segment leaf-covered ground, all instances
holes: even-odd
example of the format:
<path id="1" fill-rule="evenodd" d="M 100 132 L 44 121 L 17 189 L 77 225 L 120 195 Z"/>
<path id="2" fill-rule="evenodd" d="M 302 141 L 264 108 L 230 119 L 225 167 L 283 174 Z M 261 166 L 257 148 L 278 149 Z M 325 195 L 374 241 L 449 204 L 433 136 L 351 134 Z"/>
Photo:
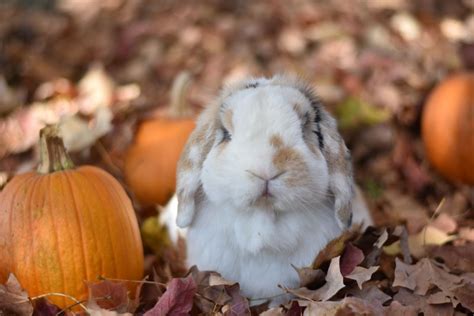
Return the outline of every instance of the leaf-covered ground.
<path id="1" fill-rule="evenodd" d="M 378 228 L 349 233 L 333 243 L 316 259 L 312 267 L 295 267 L 301 275 L 301 289 L 284 289 L 296 297 L 288 306 L 270 309 L 264 305 L 249 309 L 249 302 L 239 294 L 238 285 L 213 273 L 184 269 L 183 240 L 177 245 L 167 242 L 162 229 L 155 225 L 156 208 L 143 208 L 134 200 L 145 243 L 147 280 L 142 283 L 134 299 L 129 298 L 123 280 L 103 280 L 90 286 L 90 301 L 76 303 L 93 315 L 111 315 L 129 313 L 153 315 L 214 314 L 239 315 L 263 313 L 267 315 L 383 315 L 460 315 L 474 312 L 474 192 L 472 187 L 449 182 L 432 169 L 425 156 L 420 136 L 420 117 L 425 100 L 435 84 L 451 73 L 474 68 L 474 3 L 469 0 L 445 1 L 441 0 L 295 1 L 219 1 L 72 0 L 43 1 L 10 0 L 0 3 L 0 188 L 15 174 L 33 169 L 38 161 L 37 145 L 39 130 L 44 124 L 61 122 L 61 131 L 76 163 L 101 166 L 123 182 L 123 156 L 132 140 L 137 123 L 169 103 L 171 82 L 183 71 L 189 72 L 194 80 L 186 100 L 197 109 L 208 103 L 222 85 L 247 76 L 269 75 L 282 72 L 299 74 L 311 82 L 327 107 L 338 118 L 341 131 L 352 152 L 357 181 L 367 200 Z M 62 311 L 49 303 L 47 297 L 31 301 L 13 276 L 0 290 L 0 315 L 19 314 L 54 315 Z"/>

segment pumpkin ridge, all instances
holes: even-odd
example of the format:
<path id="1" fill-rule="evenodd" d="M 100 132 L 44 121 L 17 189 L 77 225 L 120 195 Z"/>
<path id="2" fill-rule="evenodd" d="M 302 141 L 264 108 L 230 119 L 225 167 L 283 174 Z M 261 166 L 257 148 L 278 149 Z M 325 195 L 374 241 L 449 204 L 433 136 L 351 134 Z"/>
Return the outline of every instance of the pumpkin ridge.
<path id="1" fill-rule="evenodd" d="M 133 219 L 132 213 L 124 211 L 128 208 L 125 204 L 125 200 L 120 196 L 127 193 L 119 192 L 120 187 L 119 187 L 111 180 L 116 180 L 112 176 L 106 173 L 101 170 L 94 170 L 96 174 L 96 178 L 100 181 L 107 187 L 109 188 L 116 198 L 115 201 L 119 201 L 120 207 L 121 215 L 127 219 L 126 227 L 123 226 L 123 221 L 120 221 L 123 229 L 127 229 L 134 238 L 136 240 L 127 240 L 127 249 L 131 249 L 128 247 L 133 247 L 134 244 L 142 245 L 141 239 L 136 239 L 139 238 L 139 234 L 136 234 L 133 228 L 134 226 L 138 227 L 137 221 Z M 106 175 L 103 177 L 101 177 L 99 173 L 103 173 Z"/>
<path id="2" fill-rule="evenodd" d="M 47 176 L 48 180 L 48 203 L 46 203 L 49 213 L 54 233 L 55 241 L 55 247 L 58 257 L 58 261 L 57 261 L 61 271 L 62 281 L 61 283 L 62 289 L 61 293 L 68 294 L 65 289 L 66 279 L 64 271 L 64 267 L 61 258 L 61 253 L 59 245 L 59 238 L 56 226 L 55 219 L 53 212 L 53 203 L 54 203 L 52 195 L 52 186 L 53 178 L 52 174 Z M 64 297 L 61 302 L 66 303 L 66 299 Z M 48 274 L 49 280 L 51 282 L 51 275 L 52 274 Z M 51 288 L 51 283 L 50 284 L 49 288 Z M 55 283 L 53 280 L 53 284 Z"/>
<path id="3" fill-rule="evenodd" d="M 13 194 L 10 194 L 11 198 L 9 208 L 6 209 L 9 214 L 8 222 L 9 232 L 8 240 L 7 240 L 9 251 L 12 255 L 11 254 L 9 262 L 10 264 L 10 269 L 9 273 L 14 273 L 13 268 L 12 261 L 14 258 L 14 247 L 11 246 L 13 242 L 12 234 L 11 234 L 13 218 L 13 213 L 15 198 L 22 186 L 22 181 L 15 181 L 15 183 L 16 187 L 12 188 Z M 27 181 L 32 178 L 34 174 L 30 174 L 30 178 L 29 176 L 25 181 Z M 8 274 L 6 275 L 5 276 L 5 280 L 0 280 L 6 282 L 8 278 Z M 3 192 L 5 191 L 0 191 L 0 196 Z M 13 185 L 13 181 L 12 179 L 12 183 Z"/>
<path id="4" fill-rule="evenodd" d="M 121 200 L 115 193 L 114 185 L 113 185 L 109 182 L 110 183 L 105 183 L 103 178 L 98 172 L 94 172 L 97 170 L 93 170 L 93 172 L 91 172 L 97 181 L 104 187 L 108 188 L 110 193 L 112 191 L 115 197 L 114 199 L 114 203 L 119 202 L 120 202 L 120 203 L 119 208 L 121 208 L 124 206 L 121 202 L 122 202 Z M 118 222 L 120 222 L 121 230 L 124 231 L 127 229 L 123 224 L 124 224 L 122 220 Z M 121 258 L 116 256 L 118 255 L 114 251 L 114 260 L 121 260 Z M 117 271 L 117 276 L 122 275 L 121 272 L 123 271 Z M 110 227 L 109 217 L 107 217 L 108 225 L 106 226 Z M 120 210 L 122 214 L 123 209 Z M 128 243 L 127 241 L 127 245 L 128 247 Z M 124 214 L 119 215 L 121 216 Z"/>
<path id="5" fill-rule="evenodd" d="M 70 218 L 75 218 L 75 221 L 73 227 L 76 227 L 78 232 L 80 244 L 83 246 L 84 242 L 82 225 L 80 219 L 75 210 L 77 210 L 77 205 L 76 200 L 69 177 L 72 173 L 66 171 L 66 172 L 61 173 L 61 186 L 63 190 L 63 196 L 69 197 L 69 202 L 65 199 L 63 199 L 63 203 L 65 207 L 71 207 L 70 213 L 72 214 Z M 81 250 L 77 251 L 80 256 L 82 253 L 82 270 L 81 268 L 81 264 L 77 265 L 75 259 L 77 254 L 75 251 L 71 254 L 73 259 L 71 263 L 74 267 L 75 276 L 81 275 L 84 270 L 86 277 L 88 274 L 88 267 L 85 261 L 84 247 L 81 247 Z M 74 228 L 71 228 L 71 223 L 66 219 L 67 227 L 66 231 L 68 232 L 71 244 L 73 244 L 77 235 L 70 232 L 74 232 Z M 76 292 L 77 284 L 72 290 Z M 71 247 L 71 249 L 75 249 L 75 247 Z"/>
<path id="6" fill-rule="evenodd" d="M 107 224 L 107 234 L 108 244 L 111 245 L 112 252 L 114 260 L 116 257 L 117 259 L 117 253 L 115 248 L 115 244 L 113 241 L 110 229 L 110 222 L 108 216 L 105 216 L 105 220 Z M 89 181 L 89 178 L 87 177 L 82 173 L 80 173 L 86 180 L 87 183 L 92 186 L 95 192 L 100 192 L 95 182 L 93 181 Z M 101 205 L 108 205 L 107 201 L 106 200 L 104 204 L 103 194 L 97 194 L 97 196 L 101 203 Z M 115 264 L 112 265 L 114 275 L 117 275 L 118 272 Z"/>
<path id="7" fill-rule="evenodd" d="M 37 177 L 31 176 L 28 180 L 32 179 L 33 180 L 31 184 L 30 184 L 25 181 L 25 186 L 29 187 L 31 192 L 28 200 L 29 202 L 29 207 L 27 208 L 23 207 L 28 214 L 30 216 L 28 216 L 30 232 L 33 233 L 33 225 L 31 217 L 32 217 L 31 207 L 32 199 L 33 196 L 38 183 L 41 181 L 41 177 Z M 36 288 L 35 287 L 36 292 L 40 292 L 37 286 L 39 283 L 38 272 L 36 268 L 37 266 L 35 263 L 34 256 L 30 256 L 30 261 L 32 265 L 33 269 L 33 272 Z M 30 249 L 34 249 L 35 239 L 33 234 L 30 239 Z"/>
<path id="8" fill-rule="evenodd" d="M 81 219 L 77 212 L 78 206 L 74 190 L 73 189 L 73 185 L 72 185 L 70 177 L 72 177 L 74 173 L 65 172 L 64 174 L 64 178 L 66 183 L 69 190 L 73 208 L 74 208 L 74 216 L 76 219 L 78 229 L 80 238 L 81 245 L 84 245 L 84 239 L 82 225 L 83 224 Z M 88 267 L 85 257 L 86 259 L 85 251 L 84 247 L 81 247 L 82 257 L 82 261 L 85 272 L 86 278 L 89 274 Z M 74 237 L 70 239 L 74 240 Z"/>

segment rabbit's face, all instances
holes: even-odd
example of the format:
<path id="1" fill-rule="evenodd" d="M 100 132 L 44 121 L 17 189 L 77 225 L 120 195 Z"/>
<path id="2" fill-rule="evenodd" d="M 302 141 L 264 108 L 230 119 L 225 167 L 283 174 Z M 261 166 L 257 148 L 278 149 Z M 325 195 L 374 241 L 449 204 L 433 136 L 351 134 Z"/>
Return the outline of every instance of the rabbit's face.
<path id="1" fill-rule="evenodd" d="M 309 210 L 319 203 L 323 203 L 327 197 L 329 177 L 327 163 L 318 145 L 318 141 L 315 110 L 308 99 L 298 90 L 290 87 L 274 86 L 262 86 L 238 91 L 223 99 L 219 111 L 215 140 L 203 164 L 201 179 L 204 192 L 210 201 L 245 209 L 261 208 L 282 211 Z"/>

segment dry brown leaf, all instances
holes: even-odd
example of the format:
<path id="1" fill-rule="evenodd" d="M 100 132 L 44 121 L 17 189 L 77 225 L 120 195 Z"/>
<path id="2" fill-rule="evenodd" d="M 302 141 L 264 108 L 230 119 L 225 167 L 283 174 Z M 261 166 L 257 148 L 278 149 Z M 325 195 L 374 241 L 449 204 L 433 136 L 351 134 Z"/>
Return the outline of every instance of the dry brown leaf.
<path id="1" fill-rule="evenodd" d="M 428 224 L 422 231 L 415 235 L 408 236 L 408 244 L 410 252 L 414 257 L 419 258 L 426 256 L 426 255 L 429 250 L 429 246 L 442 245 L 446 243 L 456 239 L 458 237 L 450 235 Z M 384 248 L 384 252 L 390 255 L 394 256 L 402 252 L 400 241 L 398 241 Z"/>
<path id="2" fill-rule="evenodd" d="M 354 280 L 357 282 L 359 288 L 362 289 L 362 285 L 366 282 L 370 280 L 373 274 L 374 273 L 378 270 L 379 266 L 374 266 L 367 268 L 369 269 L 362 267 L 359 266 L 354 268 L 354 269 L 350 274 L 345 276 L 346 278 Z"/>
<path id="3" fill-rule="evenodd" d="M 354 246 L 350 243 L 348 243 L 341 257 L 340 268 L 341 266 L 341 272 L 343 276 L 345 276 L 351 273 L 357 265 L 359 265 L 364 259 L 364 255 L 362 251 L 358 248 Z"/>
<path id="4" fill-rule="evenodd" d="M 343 281 L 343 277 L 340 271 L 340 256 L 339 256 L 332 259 L 325 279 L 326 283 L 320 288 L 316 290 L 310 290 L 306 288 L 292 289 L 284 288 L 287 292 L 293 294 L 298 297 L 304 299 L 315 301 L 326 301 L 335 295 L 341 289 L 345 287 Z"/>
<path id="5" fill-rule="evenodd" d="M 359 227 L 356 227 L 349 230 L 347 230 L 337 238 L 334 239 L 330 242 L 327 245 L 323 250 L 321 250 L 313 262 L 312 267 L 315 269 L 319 268 L 324 261 L 328 261 L 337 256 L 340 256 L 344 250 L 347 242 L 356 238 L 359 234 Z"/>
<path id="6" fill-rule="evenodd" d="M 459 229 L 459 238 L 462 239 L 470 241 L 474 241 L 474 228 L 464 227 Z"/>
<path id="7" fill-rule="evenodd" d="M 105 71 L 103 64 L 94 64 L 89 69 L 82 79 L 78 82 L 78 103 L 80 111 L 86 114 L 93 114 L 100 108 L 110 106 L 112 100 L 115 84 L 109 75 Z"/>
<path id="8" fill-rule="evenodd" d="M 342 300 L 337 302 L 311 302 L 306 308 L 303 315 L 312 316 L 325 316 L 348 315 L 382 315 L 383 311 L 382 307 L 374 305 L 369 302 L 364 301 L 360 299 L 352 297 L 347 297 Z"/>
<path id="9" fill-rule="evenodd" d="M 411 314 L 415 311 L 416 315 L 419 313 L 423 313 L 426 315 L 433 315 L 448 316 L 453 315 L 453 308 L 451 304 L 430 304 L 426 296 L 417 295 L 406 289 L 402 288 L 395 294 L 393 303 L 397 302 L 401 311 L 405 310 Z"/>
<path id="10" fill-rule="evenodd" d="M 320 269 L 315 269 L 307 267 L 301 268 L 296 268 L 294 265 L 293 268 L 297 271 L 300 281 L 300 287 L 306 287 L 315 283 L 319 284 L 324 281 L 325 273 Z"/>
<path id="11" fill-rule="evenodd" d="M 455 232 L 457 228 L 457 224 L 453 217 L 446 213 L 441 213 L 430 225 L 448 234 Z"/>
<path id="12" fill-rule="evenodd" d="M 357 288 L 353 288 L 346 292 L 352 296 L 362 299 L 362 300 L 372 302 L 373 304 L 377 304 L 381 306 L 388 301 L 392 299 L 392 297 L 386 294 L 377 287 L 377 285 L 369 283 L 365 283 L 361 289 Z"/>
<path id="13" fill-rule="evenodd" d="M 5 313 L 7 315 L 10 313 L 14 315 L 31 315 L 33 312 L 33 307 L 29 300 L 28 294 L 23 290 L 16 277 L 12 274 L 10 274 L 7 281 L 4 285 L 0 284 L 0 311 Z"/>
<path id="14" fill-rule="evenodd" d="M 417 308 L 413 306 L 405 306 L 401 304 L 397 301 L 393 301 L 385 310 L 385 311 L 384 315 L 389 316 L 416 316 L 418 315 Z"/>
<path id="15" fill-rule="evenodd" d="M 427 246 L 434 245 L 442 245 L 457 238 L 456 236 L 452 236 L 434 227 L 435 226 L 428 225 L 419 233 L 417 235 L 409 236 L 408 239 L 409 248 L 411 253 L 414 257 L 420 258 L 426 255 L 427 250 Z"/>
<path id="16" fill-rule="evenodd" d="M 134 315 L 130 313 L 120 313 L 116 311 L 106 310 L 108 309 L 96 308 L 88 308 L 87 311 L 88 315 L 93 316 L 130 316 Z"/>
<path id="17" fill-rule="evenodd" d="M 93 283 L 88 282 L 87 285 L 89 293 L 89 298 L 87 306 L 90 309 L 98 309 L 102 308 L 119 312 L 126 312 L 128 308 L 130 301 L 128 295 L 128 288 L 124 282 L 113 282 L 108 280 L 104 280 L 99 282 Z"/>
<path id="18" fill-rule="evenodd" d="M 393 284 L 394 287 L 399 286 L 412 290 L 416 294 L 423 296 L 427 295 L 428 291 L 433 294 L 433 288 L 438 288 L 446 297 L 450 299 L 452 306 L 455 307 L 460 303 L 465 307 L 474 310 L 474 302 L 473 297 L 474 283 L 472 278 L 452 274 L 435 264 L 434 262 L 427 258 L 422 259 L 414 265 L 409 265 L 405 264 L 396 258 L 395 278 Z"/>
<path id="19" fill-rule="evenodd" d="M 452 270 L 463 272 L 474 272 L 474 243 L 469 243 L 464 245 L 447 245 L 434 247 L 429 250 L 429 256 L 444 263 L 448 267 Z"/>

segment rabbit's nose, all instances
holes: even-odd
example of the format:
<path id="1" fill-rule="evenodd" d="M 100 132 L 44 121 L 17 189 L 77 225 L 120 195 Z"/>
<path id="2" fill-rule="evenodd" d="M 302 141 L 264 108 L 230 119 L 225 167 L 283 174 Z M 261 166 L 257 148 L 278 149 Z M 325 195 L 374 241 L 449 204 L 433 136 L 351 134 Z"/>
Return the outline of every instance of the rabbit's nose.
<path id="1" fill-rule="evenodd" d="M 244 170 L 252 176 L 260 179 L 268 183 L 268 182 L 276 179 L 285 173 L 286 173 L 286 171 L 282 171 L 270 176 L 263 175 L 260 173 L 255 172 L 250 170 Z"/>

